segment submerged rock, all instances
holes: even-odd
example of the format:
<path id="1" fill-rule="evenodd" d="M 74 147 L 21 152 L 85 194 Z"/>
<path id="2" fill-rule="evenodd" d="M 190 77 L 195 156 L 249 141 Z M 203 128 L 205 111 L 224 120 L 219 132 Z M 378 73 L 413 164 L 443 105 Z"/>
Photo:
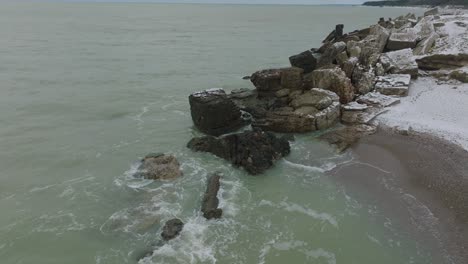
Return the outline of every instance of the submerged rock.
<path id="1" fill-rule="evenodd" d="M 158 154 L 150 154 L 141 160 L 142 164 L 138 168 L 137 176 L 141 176 L 147 179 L 158 180 L 156 179 L 167 180 L 174 179 L 182 176 L 182 172 L 180 169 L 180 165 L 176 158 L 172 155 Z"/>
<path id="2" fill-rule="evenodd" d="M 335 146 L 339 152 L 342 152 L 357 142 L 363 136 L 372 134 L 376 132 L 376 127 L 363 124 L 357 124 L 359 125 L 346 126 L 324 133 L 319 138 L 326 141 L 330 144 Z"/>
<path id="3" fill-rule="evenodd" d="M 209 152 L 217 156 L 230 161 L 233 165 L 245 168 L 247 172 L 253 175 L 260 174 L 269 168 L 272 167 L 275 161 L 289 154 L 290 150 L 289 142 L 285 139 L 276 137 L 273 133 L 256 130 L 240 133 L 227 135 L 219 138 L 209 136 L 196 138 L 192 139 L 188 144 L 187 147 L 195 151 L 205 152 Z"/>
<path id="4" fill-rule="evenodd" d="M 221 218 L 222 214 L 222 209 L 218 208 L 219 204 L 219 200 L 217 197 L 218 192 L 220 188 L 220 176 L 216 174 L 209 177 L 207 184 L 207 188 L 203 198 L 201 211 L 202 211 L 205 218 L 209 220 L 215 218 Z"/>
<path id="5" fill-rule="evenodd" d="M 172 219 L 168 221 L 167 221 L 164 226 L 161 235 L 162 238 L 167 241 L 173 239 L 178 236 L 183 229 L 184 225 L 184 223 L 179 219 Z"/>
<path id="6" fill-rule="evenodd" d="M 210 135 L 217 136 L 236 130 L 247 124 L 242 118 L 241 111 L 227 95 L 222 89 L 212 89 L 194 93 L 189 96 L 189 100 L 192 119 L 196 127 L 202 132 Z"/>

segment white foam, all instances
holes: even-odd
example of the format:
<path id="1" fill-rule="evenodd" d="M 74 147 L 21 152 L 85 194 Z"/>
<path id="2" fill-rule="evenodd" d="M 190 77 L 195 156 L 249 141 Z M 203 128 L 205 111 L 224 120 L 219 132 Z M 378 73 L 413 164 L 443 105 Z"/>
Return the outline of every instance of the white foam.
<path id="1" fill-rule="evenodd" d="M 295 168 L 304 170 L 312 172 L 316 172 L 323 173 L 325 172 L 325 170 L 319 167 L 305 165 L 291 162 L 285 159 L 284 158 L 284 163 L 289 166 Z"/>
<path id="2" fill-rule="evenodd" d="M 124 174 L 120 177 L 119 177 L 114 180 L 114 184 L 115 184 L 120 187 L 122 186 L 126 186 L 130 188 L 136 189 L 140 189 L 154 182 L 153 181 L 153 180 L 143 178 L 139 178 L 135 177 L 135 176 L 138 171 L 138 169 L 141 164 L 140 162 L 136 163 L 133 163 L 128 170 L 124 172 Z"/>
<path id="3" fill-rule="evenodd" d="M 210 241 L 208 235 L 209 228 L 213 228 L 212 223 L 208 223 L 203 217 L 198 216 L 188 220 L 185 224 L 183 229 L 179 236 L 160 247 L 155 249 L 152 256 L 142 259 L 139 264 L 167 263 L 169 259 L 174 260 L 178 263 L 216 263 L 214 248 L 215 248 L 216 241 Z"/>
<path id="4" fill-rule="evenodd" d="M 243 188 L 241 180 L 229 180 L 221 177 L 220 185 L 220 189 L 217 196 L 219 200 L 219 206 L 223 211 L 223 217 L 227 216 L 232 217 L 236 216 L 239 210 L 238 197 L 240 192 Z"/>
<path id="5" fill-rule="evenodd" d="M 309 249 L 307 242 L 295 240 L 291 241 L 285 241 L 277 242 L 278 238 L 277 238 L 268 242 L 264 245 L 260 251 L 259 260 L 259 264 L 263 264 L 267 263 L 265 259 L 267 255 L 271 252 L 276 251 L 291 251 L 293 250 L 303 254 L 309 259 L 320 259 L 322 258 L 326 260 L 328 264 L 336 264 L 336 258 L 335 254 L 326 250 L 321 248 L 315 249 Z"/>
<path id="6" fill-rule="evenodd" d="M 68 213 L 60 211 L 54 215 L 45 214 L 41 215 L 38 219 L 39 223 L 31 230 L 34 232 L 48 232 L 53 233 L 56 235 L 61 235 L 67 231 L 77 231 L 85 229 L 86 227 L 85 225 L 78 222 L 75 215 L 72 213 Z"/>

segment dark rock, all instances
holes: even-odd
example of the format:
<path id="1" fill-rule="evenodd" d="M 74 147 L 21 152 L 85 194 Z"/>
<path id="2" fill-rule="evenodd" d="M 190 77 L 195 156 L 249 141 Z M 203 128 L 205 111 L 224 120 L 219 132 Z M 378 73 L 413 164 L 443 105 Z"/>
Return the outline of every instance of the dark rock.
<path id="1" fill-rule="evenodd" d="M 219 200 L 217 197 L 218 192 L 220 188 L 220 176 L 216 174 L 211 176 L 208 180 L 207 187 L 202 203 L 202 207 L 201 211 L 203 212 L 203 216 L 208 220 L 213 219 L 217 219 L 221 218 L 222 214 L 222 209 L 218 208 L 219 204 Z"/>
<path id="2" fill-rule="evenodd" d="M 343 35 L 344 25 L 342 24 L 338 24 L 337 26 L 336 24 L 335 33 L 336 38 L 342 37 Z"/>
<path id="3" fill-rule="evenodd" d="M 290 56 L 289 60 L 292 66 L 300 68 L 304 70 L 304 73 L 308 73 L 311 72 L 316 69 L 317 63 L 317 56 L 319 55 L 313 55 L 315 54 L 311 52 L 313 51 L 308 50 L 296 55 Z"/>
<path id="4" fill-rule="evenodd" d="M 171 155 L 159 154 L 150 154 L 141 160 L 142 163 L 139 167 L 136 175 L 143 177 L 147 179 L 153 179 L 155 180 L 159 179 L 164 180 L 174 179 L 178 177 L 182 176 L 179 163 L 175 157 Z"/>
<path id="5" fill-rule="evenodd" d="M 173 239 L 179 235 L 183 228 L 184 224 L 180 219 L 171 219 L 165 223 L 165 226 L 163 227 L 163 231 L 161 234 L 162 238 L 167 241 Z"/>
<path id="6" fill-rule="evenodd" d="M 265 70 L 258 71 L 252 74 L 251 81 L 256 88 L 260 96 L 271 94 L 274 95 L 274 91 L 275 92 L 282 89 L 281 84 L 281 69 L 269 69 Z"/>
<path id="7" fill-rule="evenodd" d="M 260 174 L 272 166 L 275 161 L 289 154 L 290 150 L 289 142 L 285 139 L 277 138 L 273 133 L 256 130 L 240 133 L 227 135 L 219 138 L 211 137 L 211 136 L 195 138 L 188 143 L 187 147 L 195 151 L 209 152 L 217 156 L 230 161 L 233 165 L 245 168 L 247 172 L 253 175 Z"/>
<path id="8" fill-rule="evenodd" d="M 295 90 L 302 89 L 302 82 L 303 74 L 304 70 L 300 68 L 296 67 L 290 67 L 288 68 L 272 69 L 268 69 L 255 72 L 252 76 L 251 80 L 256 88 L 258 93 L 258 97 L 262 98 L 275 97 L 275 93 L 280 90 L 285 89 Z"/>
<path id="9" fill-rule="evenodd" d="M 210 135 L 217 136 L 236 130 L 247 124 L 242 118 L 240 110 L 222 89 L 213 89 L 191 94 L 189 98 L 192 119 L 195 125 L 200 131 Z"/>

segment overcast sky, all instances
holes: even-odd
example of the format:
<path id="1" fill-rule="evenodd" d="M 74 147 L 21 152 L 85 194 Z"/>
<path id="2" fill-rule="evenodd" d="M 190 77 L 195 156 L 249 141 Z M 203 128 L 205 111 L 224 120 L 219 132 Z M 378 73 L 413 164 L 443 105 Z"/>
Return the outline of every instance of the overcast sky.
<path id="1" fill-rule="evenodd" d="M 185 3 L 231 3 L 254 4 L 361 4 L 366 0 L 63 0 L 66 1 L 88 1 L 111 2 L 164 2 Z"/>

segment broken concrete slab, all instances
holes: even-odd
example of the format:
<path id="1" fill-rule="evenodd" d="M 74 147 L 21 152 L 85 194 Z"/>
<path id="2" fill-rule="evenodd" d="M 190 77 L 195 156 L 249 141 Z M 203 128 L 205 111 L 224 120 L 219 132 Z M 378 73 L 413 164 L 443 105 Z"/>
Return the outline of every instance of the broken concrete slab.
<path id="1" fill-rule="evenodd" d="M 405 49 L 410 48 L 415 48 L 417 43 L 418 35 L 413 34 L 409 33 L 392 33 L 389 38 L 387 44 L 386 48 L 389 50 L 393 51 Z"/>
<path id="2" fill-rule="evenodd" d="M 384 68 L 386 73 L 395 74 L 410 74 L 412 78 L 417 78 L 418 74 L 418 65 L 413 55 L 412 49 L 405 49 L 391 52 L 383 53 L 380 57 L 380 61 Z"/>
<path id="3" fill-rule="evenodd" d="M 409 91 L 409 84 L 410 86 L 411 76 L 408 74 L 389 74 L 391 75 L 379 76 L 376 79 L 376 83 L 375 87 L 376 91 L 382 94 L 386 95 L 407 96 Z"/>

